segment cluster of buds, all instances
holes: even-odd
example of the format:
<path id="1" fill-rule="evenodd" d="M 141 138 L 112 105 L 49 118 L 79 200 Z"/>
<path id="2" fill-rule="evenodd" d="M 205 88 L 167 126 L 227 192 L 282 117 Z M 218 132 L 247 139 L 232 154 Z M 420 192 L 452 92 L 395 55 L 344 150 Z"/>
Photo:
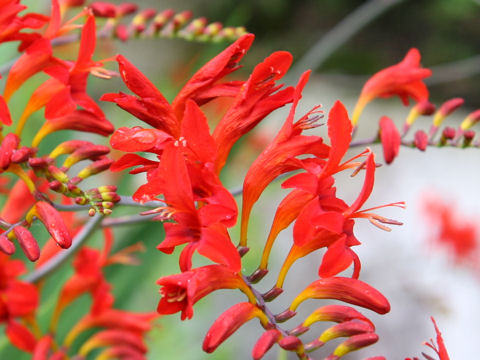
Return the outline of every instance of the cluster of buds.
<path id="1" fill-rule="evenodd" d="M 109 147 L 101 145 L 96 145 L 90 142 L 81 140 L 72 140 L 61 143 L 48 155 L 41 158 L 31 158 L 28 163 L 35 171 L 39 175 L 45 178 L 49 181 L 48 185 L 50 189 L 65 196 L 72 197 L 77 205 L 90 205 L 89 214 L 91 217 L 97 212 L 107 215 L 111 214 L 113 205 L 121 199 L 116 193 L 116 187 L 112 185 L 102 186 L 84 191 L 78 187 L 78 184 L 91 176 L 96 175 L 106 170 L 108 170 L 113 161 L 105 155 L 110 151 Z M 85 160 L 93 161 L 78 171 L 71 179 L 67 173 L 74 165 Z M 60 167 L 55 166 L 55 160 L 62 155 L 68 155 L 65 159 Z"/>
<path id="2" fill-rule="evenodd" d="M 123 41 L 138 37 L 147 38 L 151 37 L 170 38 L 182 38 L 191 41 L 209 42 L 230 41 L 235 40 L 246 33 L 245 27 L 224 27 L 220 22 L 208 23 L 207 19 L 203 17 L 199 18 L 192 18 L 192 12 L 188 11 L 176 12 L 171 9 L 160 11 L 151 8 L 139 10 L 136 4 L 130 3 L 125 3 L 118 5 L 107 2 L 92 2 L 89 7 L 97 18 L 105 18 L 107 19 L 99 34 L 102 37 L 115 37 Z M 130 21 L 126 24 L 125 19 L 127 16 L 131 16 Z"/>

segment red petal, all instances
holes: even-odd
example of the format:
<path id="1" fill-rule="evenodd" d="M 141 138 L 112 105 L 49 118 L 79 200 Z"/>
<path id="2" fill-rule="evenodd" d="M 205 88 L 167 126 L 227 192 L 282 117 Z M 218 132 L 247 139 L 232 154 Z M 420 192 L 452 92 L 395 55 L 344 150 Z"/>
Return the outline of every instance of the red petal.
<path id="1" fill-rule="evenodd" d="M 340 162 L 350 146 L 352 129 L 353 128 L 346 109 L 340 101 L 337 101 L 329 112 L 328 125 L 328 133 L 331 143 L 331 147 L 328 161 L 324 168 L 323 173 L 328 175 L 336 172 Z"/>

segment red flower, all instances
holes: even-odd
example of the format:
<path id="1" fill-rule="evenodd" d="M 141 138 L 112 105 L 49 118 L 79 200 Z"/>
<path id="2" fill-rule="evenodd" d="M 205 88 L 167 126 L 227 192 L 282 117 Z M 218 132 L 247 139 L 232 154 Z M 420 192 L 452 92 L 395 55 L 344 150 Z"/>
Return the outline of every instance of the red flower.
<path id="1" fill-rule="evenodd" d="M 219 152 L 216 161 L 215 167 L 218 174 L 223 167 L 232 147 L 239 138 L 252 129 L 264 118 L 274 110 L 279 108 L 292 101 L 293 93 L 293 87 L 288 87 L 280 91 L 281 85 L 276 86 L 275 81 L 282 78 L 289 68 L 292 61 L 292 56 L 289 52 L 278 51 L 266 58 L 263 62 L 256 66 L 249 78 L 243 85 L 235 98 L 234 102 L 215 128 L 213 136 Z"/>
<path id="2" fill-rule="evenodd" d="M 245 177 L 243 189 L 242 216 L 241 235 L 240 246 L 246 246 L 247 240 L 247 227 L 252 207 L 266 187 L 278 176 L 284 173 L 301 168 L 302 163 L 296 159 L 298 155 L 311 154 L 319 158 L 326 158 L 328 155 L 329 147 L 323 143 L 323 139 L 317 136 L 308 136 L 302 135 L 302 130 L 313 128 L 317 126 L 315 122 L 319 117 L 315 108 L 294 123 L 295 110 L 302 95 L 302 91 L 308 80 L 310 72 L 307 72 L 302 75 L 295 90 L 293 102 L 290 112 L 283 126 L 271 144 L 262 152 L 249 169 Z"/>
<path id="3" fill-rule="evenodd" d="M 162 296 L 157 308 L 158 313 L 163 315 L 176 313 L 181 311 L 181 320 L 191 319 L 193 315 L 193 305 L 202 298 L 214 291 L 220 289 L 239 289 L 246 293 L 249 298 L 251 297 L 248 287 L 239 274 L 222 265 L 208 265 L 178 274 L 160 278 L 156 283 L 163 287 L 159 290 Z"/>
<path id="4" fill-rule="evenodd" d="M 404 59 L 399 63 L 384 69 L 375 74 L 365 83 L 354 111 L 352 118 L 352 122 L 355 126 L 363 109 L 369 102 L 378 97 L 387 98 L 396 95 L 400 97 L 404 105 L 408 105 L 410 96 L 417 102 L 428 99 L 429 94 L 426 86 L 423 82 L 423 79 L 431 75 L 431 70 L 420 67 L 420 54 L 418 50 L 413 48 L 409 50 Z"/>
<path id="5" fill-rule="evenodd" d="M 191 257 L 195 249 L 202 255 L 217 263 L 226 265 L 236 272 L 241 270 L 241 262 L 238 252 L 230 239 L 225 225 L 222 221 L 231 222 L 229 217 L 233 216 L 230 210 L 221 205 L 207 203 L 198 209 L 195 206 L 194 196 L 192 186 L 183 155 L 177 146 L 171 144 L 164 149 L 160 164 L 160 169 L 164 198 L 168 206 L 165 210 L 166 215 L 164 219 L 172 217 L 177 223 L 164 223 L 166 237 L 157 248 L 166 253 L 171 253 L 176 246 L 187 242 L 187 246 L 183 249 L 180 259 L 180 264 L 182 271 L 189 270 L 191 266 Z"/>
<path id="6" fill-rule="evenodd" d="M 467 218 L 458 212 L 453 205 L 448 202 L 441 200 L 437 197 L 429 196 L 424 201 L 424 213 L 429 219 L 432 224 L 431 228 L 436 230 L 430 236 L 433 243 L 443 246 L 452 251 L 454 259 L 457 263 L 464 262 L 473 264 L 476 260 L 479 248 L 480 234 L 476 220 Z"/>

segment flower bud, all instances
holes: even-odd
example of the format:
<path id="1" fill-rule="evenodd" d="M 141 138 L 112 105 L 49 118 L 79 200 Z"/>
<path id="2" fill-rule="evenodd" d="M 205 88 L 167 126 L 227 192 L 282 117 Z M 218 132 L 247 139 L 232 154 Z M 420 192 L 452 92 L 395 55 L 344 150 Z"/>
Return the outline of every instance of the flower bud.
<path id="1" fill-rule="evenodd" d="M 262 358 L 269 349 L 281 338 L 281 334 L 279 330 L 275 329 L 265 331 L 258 340 L 253 348 L 252 353 L 252 357 L 254 360 L 258 360 Z"/>
<path id="2" fill-rule="evenodd" d="M 22 147 L 19 149 L 14 151 L 11 157 L 11 162 L 14 163 L 21 163 L 26 162 L 29 158 L 29 157 L 34 155 L 35 153 L 35 149 L 27 147 Z"/>
<path id="3" fill-rule="evenodd" d="M 373 326 L 372 322 L 362 314 L 353 308 L 349 306 L 341 305 L 327 305 L 317 309 L 305 319 L 301 326 L 308 327 L 317 322 L 322 321 L 328 321 L 335 322 L 339 323 L 356 319 L 364 321 L 368 323 Z"/>
<path id="4" fill-rule="evenodd" d="M 15 251 L 15 246 L 11 240 L 4 234 L 1 234 L 0 237 L 0 251 L 8 255 L 12 255 Z"/>
<path id="5" fill-rule="evenodd" d="M 16 135 L 12 133 L 10 133 L 5 136 L 1 142 L 0 149 L 0 169 L 7 169 L 11 162 L 11 158 L 15 150 L 18 146 L 20 142 L 20 138 Z"/>
<path id="6" fill-rule="evenodd" d="M 99 17 L 110 18 L 115 18 L 117 13 L 116 9 L 116 5 L 106 2 L 95 2 L 91 4 L 90 3 L 89 7 L 92 11 L 94 16 Z"/>
<path id="7" fill-rule="evenodd" d="M 83 147 L 87 147 L 95 144 L 92 143 L 87 141 L 81 140 L 70 140 L 62 143 L 57 146 L 49 155 L 49 157 L 54 159 L 55 158 L 61 155 L 68 154 L 70 154 L 76 150 Z"/>
<path id="8" fill-rule="evenodd" d="M 296 351 L 300 348 L 304 346 L 303 345 L 301 341 L 298 337 L 290 335 L 290 336 L 283 337 L 283 338 L 278 341 L 279 346 L 288 351 Z"/>
<path id="9" fill-rule="evenodd" d="M 453 98 L 443 103 L 436 113 L 435 114 L 433 121 L 433 126 L 436 127 L 440 126 L 444 119 L 460 107 L 464 103 L 464 99 L 460 98 Z"/>
<path id="10" fill-rule="evenodd" d="M 378 335 L 374 333 L 366 333 L 364 334 L 356 335 L 351 337 L 339 345 L 337 347 L 334 351 L 330 356 L 325 359 L 327 360 L 335 360 L 351 352 L 373 344 L 378 341 Z"/>
<path id="11" fill-rule="evenodd" d="M 371 333 L 375 330 L 373 326 L 369 323 L 361 321 L 355 320 L 343 322 L 329 328 L 322 333 L 318 339 L 322 342 L 325 343 L 333 339 L 340 337 L 349 337 L 355 335 L 366 333 Z"/>
<path id="12" fill-rule="evenodd" d="M 366 283 L 356 279 L 344 277 L 328 277 L 313 282 L 294 299 L 290 307 L 294 312 L 302 302 L 308 299 L 335 299 L 355 305 L 361 306 L 367 308 L 380 314 L 384 314 L 390 312 L 390 305 L 387 299 L 377 290 Z"/>
<path id="13" fill-rule="evenodd" d="M 469 114 L 463 121 L 460 126 L 461 130 L 466 130 L 470 128 L 478 122 L 480 121 L 480 109 L 477 110 Z"/>
<path id="14" fill-rule="evenodd" d="M 400 149 L 401 139 L 400 135 L 395 125 L 391 119 L 385 116 L 380 119 L 379 125 L 380 137 L 383 149 L 384 158 L 386 163 L 390 164 L 398 154 Z"/>
<path id="15" fill-rule="evenodd" d="M 173 9 L 167 9 L 157 14 L 153 20 L 152 25 L 153 23 L 154 29 L 157 32 L 163 29 L 163 28 L 167 23 L 174 15 L 175 13 Z"/>
<path id="16" fill-rule="evenodd" d="M 136 34 L 139 34 L 146 30 L 146 22 L 148 21 L 155 16 L 157 10 L 153 9 L 145 9 L 139 13 L 135 16 L 134 17 L 131 24 Z"/>
<path id="17" fill-rule="evenodd" d="M 76 150 L 69 156 L 65 160 L 63 167 L 69 168 L 78 162 L 86 159 L 97 160 L 100 156 L 108 154 L 110 150 L 110 148 L 106 146 L 100 145 L 96 145 L 92 144 L 89 146 L 85 146 L 80 148 Z"/>
<path id="18" fill-rule="evenodd" d="M 34 209 L 34 213 L 44 225 L 56 243 L 61 247 L 65 249 L 70 247 L 72 242 L 71 236 L 60 214 L 53 206 L 46 202 L 42 201 L 38 201 L 35 205 Z M 28 219 L 28 213 L 27 215 L 27 221 L 31 222 L 31 219 Z"/>
<path id="19" fill-rule="evenodd" d="M 122 17 L 134 13 L 138 10 L 138 6 L 134 3 L 124 3 L 117 5 L 116 12 L 117 10 L 117 17 Z"/>
<path id="20" fill-rule="evenodd" d="M 470 146 L 475 136 L 475 132 L 472 130 L 468 130 L 463 132 L 463 142 L 462 147 L 466 147 Z"/>
<path id="21" fill-rule="evenodd" d="M 414 143 L 417 148 L 422 151 L 425 151 L 428 145 L 428 135 L 423 130 L 419 130 L 415 133 L 414 138 Z"/>
<path id="22" fill-rule="evenodd" d="M 38 260 L 40 253 L 40 249 L 37 242 L 31 233 L 28 229 L 22 226 L 17 226 L 12 230 L 19 243 L 24 253 L 31 262 Z"/>
<path id="23" fill-rule="evenodd" d="M 119 24 L 119 25 L 115 27 L 115 36 L 120 40 L 123 42 L 127 41 L 128 40 L 130 36 L 127 26 L 124 24 Z"/>
<path id="24" fill-rule="evenodd" d="M 224 341 L 245 323 L 255 317 L 259 317 L 262 323 L 267 324 L 268 320 L 263 312 L 255 305 L 249 302 L 243 302 L 237 304 L 230 308 L 222 314 L 217 319 L 206 334 L 203 344 L 203 350 L 208 353 L 212 353 Z"/>
<path id="25" fill-rule="evenodd" d="M 103 158 L 103 159 L 95 161 L 80 171 L 71 181 L 71 183 L 76 184 L 86 178 L 101 172 L 107 170 L 113 162 L 113 160 L 108 158 Z"/>

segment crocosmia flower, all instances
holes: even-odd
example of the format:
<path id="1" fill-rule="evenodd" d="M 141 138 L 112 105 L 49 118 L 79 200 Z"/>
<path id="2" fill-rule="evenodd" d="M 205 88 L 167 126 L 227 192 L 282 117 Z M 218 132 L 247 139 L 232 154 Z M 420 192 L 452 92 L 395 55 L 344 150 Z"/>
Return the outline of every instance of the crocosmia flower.
<path id="1" fill-rule="evenodd" d="M 409 98 L 413 98 L 417 102 L 428 99 L 429 93 L 423 79 L 431 75 L 431 70 L 420 67 L 420 61 L 421 57 L 418 49 L 412 48 L 401 62 L 395 65 L 386 68 L 373 75 L 365 84 L 362 90 L 356 106 L 353 113 L 352 122 L 355 126 L 358 121 L 360 115 L 364 108 L 369 102 L 378 97 L 386 98 L 398 95 L 405 106 L 409 104 Z"/>

